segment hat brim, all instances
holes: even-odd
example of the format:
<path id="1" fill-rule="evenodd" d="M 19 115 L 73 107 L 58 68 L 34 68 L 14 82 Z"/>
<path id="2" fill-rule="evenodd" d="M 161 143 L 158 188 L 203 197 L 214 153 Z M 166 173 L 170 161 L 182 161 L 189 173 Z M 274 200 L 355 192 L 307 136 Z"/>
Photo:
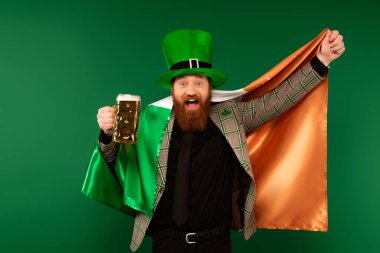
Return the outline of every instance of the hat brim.
<path id="1" fill-rule="evenodd" d="M 171 84 L 172 79 L 178 76 L 197 74 L 203 75 L 209 77 L 211 80 L 211 84 L 213 88 L 217 87 L 221 85 L 226 81 L 227 77 L 224 73 L 220 71 L 215 69 L 203 68 L 191 68 L 189 69 L 181 69 L 168 72 L 159 77 L 160 78 L 156 80 L 156 85 L 163 88 L 170 89 L 171 89 L 172 82 Z"/>

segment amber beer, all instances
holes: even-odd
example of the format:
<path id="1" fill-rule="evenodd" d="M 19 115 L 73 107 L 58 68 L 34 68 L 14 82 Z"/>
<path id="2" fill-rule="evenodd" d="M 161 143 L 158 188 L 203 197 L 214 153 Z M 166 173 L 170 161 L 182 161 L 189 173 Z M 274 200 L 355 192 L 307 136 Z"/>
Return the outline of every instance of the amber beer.
<path id="1" fill-rule="evenodd" d="M 125 143 L 130 143 L 135 144 L 137 141 L 138 128 L 140 112 L 140 96 L 133 95 L 127 94 L 119 94 L 116 99 L 115 112 L 115 126 L 112 139 L 114 142 Z"/>

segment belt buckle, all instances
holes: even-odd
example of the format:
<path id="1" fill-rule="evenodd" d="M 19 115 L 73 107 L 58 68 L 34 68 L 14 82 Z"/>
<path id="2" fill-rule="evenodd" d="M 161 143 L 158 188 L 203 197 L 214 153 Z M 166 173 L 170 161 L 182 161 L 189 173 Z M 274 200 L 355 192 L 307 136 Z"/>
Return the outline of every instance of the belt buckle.
<path id="1" fill-rule="evenodd" d="M 189 241 L 189 240 L 188 236 L 192 235 L 196 235 L 196 233 L 188 233 L 185 235 L 185 239 L 186 243 L 190 244 L 194 244 L 198 242 L 195 241 Z"/>

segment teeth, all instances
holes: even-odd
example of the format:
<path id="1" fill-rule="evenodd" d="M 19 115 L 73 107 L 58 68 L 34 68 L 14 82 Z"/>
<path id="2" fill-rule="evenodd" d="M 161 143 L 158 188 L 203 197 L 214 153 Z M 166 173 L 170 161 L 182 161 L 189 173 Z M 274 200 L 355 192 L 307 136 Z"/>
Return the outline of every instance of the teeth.
<path id="1" fill-rule="evenodd" d="M 187 100 L 187 102 L 196 102 L 198 101 L 194 99 L 191 99 Z"/>

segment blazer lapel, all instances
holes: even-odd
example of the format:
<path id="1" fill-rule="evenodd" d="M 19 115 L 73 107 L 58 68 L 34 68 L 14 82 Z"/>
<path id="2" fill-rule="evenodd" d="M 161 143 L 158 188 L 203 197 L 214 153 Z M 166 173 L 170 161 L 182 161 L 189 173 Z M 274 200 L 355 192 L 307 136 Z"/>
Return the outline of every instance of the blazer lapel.
<path id="1" fill-rule="evenodd" d="M 244 129 L 242 129 L 238 121 L 235 111 L 233 103 L 224 102 L 211 107 L 210 116 L 211 120 L 213 121 L 223 134 L 233 150 L 235 154 L 242 166 L 249 176 L 253 179 L 253 176 L 250 164 L 250 160 L 247 153 L 246 142 L 242 136 L 245 136 Z"/>
<path id="2" fill-rule="evenodd" d="M 170 142 L 173 126 L 175 117 L 174 115 L 174 111 L 172 111 L 172 113 L 164 132 L 161 144 L 158 160 L 158 166 L 157 187 L 157 191 L 156 195 L 155 208 L 154 206 L 155 209 L 163 193 L 165 187 L 167 170 L 168 155 L 169 153 Z"/>

